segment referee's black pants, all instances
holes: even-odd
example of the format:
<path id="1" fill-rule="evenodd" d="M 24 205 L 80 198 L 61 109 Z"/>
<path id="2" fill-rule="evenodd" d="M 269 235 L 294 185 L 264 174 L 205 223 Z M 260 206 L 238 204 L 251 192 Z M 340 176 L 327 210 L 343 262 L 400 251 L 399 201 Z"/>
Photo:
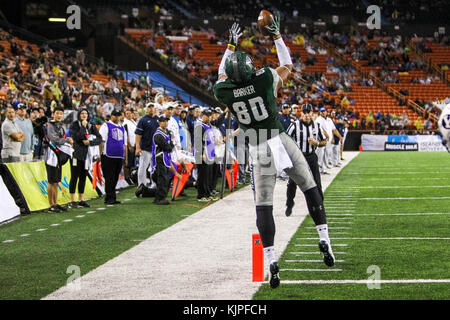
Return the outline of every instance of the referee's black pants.
<path id="1" fill-rule="evenodd" d="M 197 199 L 200 199 L 204 197 L 207 198 L 211 196 L 210 182 L 209 182 L 212 177 L 212 174 L 213 164 L 209 164 L 203 163 L 202 164 L 198 164 L 197 169 L 198 169 L 197 188 Z"/>
<path id="2" fill-rule="evenodd" d="M 310 154 L 304 154 L 306 160 L 310 168 L 319 191 L 321 197 L 323 202 L 323 195 L 321 183 L 321 179 L 319 167 L 318 162 L 318 158 L 315 152 L 314 152 Z M 289 177 L 289 180 L 287 186 L 287 196 L 286 205 L 291 206 L 293 203 L 296 193 L 297 186 L 295 182 L 291 179 Z"/>
<path id="3" fill-rule="evenodd" d="M 116 187 L 122 168 L 123 162 L 123 158 L 114 158 L 108 157 L 102 154 L 101 159 L 102 170 L 105 181 L 105 191 L 106 195 L 104 203 L 111 203 L 116 201 Z"/>

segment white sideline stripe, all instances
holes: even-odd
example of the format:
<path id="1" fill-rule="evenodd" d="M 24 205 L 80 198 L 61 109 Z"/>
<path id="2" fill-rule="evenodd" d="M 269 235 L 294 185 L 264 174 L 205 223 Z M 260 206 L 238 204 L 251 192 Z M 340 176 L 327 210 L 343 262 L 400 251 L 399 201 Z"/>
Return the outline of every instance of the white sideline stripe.
<path id="1" fill-rule="evenodd" d="M 86 216 L 83 215 L 80 215 L 76 216 L 76 218 L 82 218 Z"/>
<path id="2" fill-rule="evenodd" d="M 40 232 L 47 230 L 46 228 L 40 228 L 42 229 L 38 229 L 35 231 Z"/>
<path id="3" fill-rule="evenodd" d="M 284 260 L 284 262 L 289 263 L 323 263 L 323 260 Z M 335 260 L 335 262 L 343 262 L 346 260 Z"/>
<path id="4" fill-rule="evenodd" d="M 414 200 L 421 199 L 426 199 L 439 200 L 450 199 L 450 197 L 397 197 L 395 198 L 359 198 L 359 200 L 409 200 L 416 199 Z"/>
<path id="5" fill-rule="evenodd" d="M 346 227 L 337 226 L 333 227 L 333 229 L 352 229 L 352 227 Z M 306 227 L 306 229 L 316 229 L 316 227 Z"/>
<path id="6" fill-rule="evenodd" d="M 418 171 L 398 172 L 386 172 L 379 171 L 375 172 L 347 172 L 342 175 L 352 175 L 369 174 L 373 174 L 377 175 L 381 174 L 392 175 L 414 174 L 433 174 L 450 173 L 450 171 Z"/>
<path id="7" fill-rule="evenodd" d="M 2 243 L 11 243 L 15 241 L 13 240 L 6 240 L 2 241 Z"/>
<path id="8" fill-rule="evenodd" d="M 318 284 L 316 285 L 325 284 L 383 284 L 405 284 L 428 283 L 450 283 L 450 279 L 410 279 L 388 280 L 370 280 L 366 279 L 364 280 L 282 280 L 281 283 L 284 284 Z"/>
<path id="9" fill-rule="evenodd" d="M 343 270 L 341 269 L 281 269 L 278 271 L 290 271 L 307 272 L 340 272 Z"/>
<path id="10" fill-rule="evenodd" d="M 31 235 L 29 234 L 24 234 L 20 235 L 20 237 L 26 237 Z"/>
<path id="11" fill-rule="evenodd" d="M 387 177 L 385 178 L 365 178 L 365 180 L 381 180 L 385 181 L 386 180 L 405 180 L 405 178 L 397 178 Z M 425 179 L 430 180 L 450 180 L 450 178 L 432 177 L 428 177 Z M 424 178 L 407 178 L 407 180 L 424 180 Z"/>
<path id="12" fill-rule="evenodd" d="M 52 224 L 49 226 L 55 227 L 61 225 L 59 224 Z"/>
<path id="13" fill-rule="evenodd" d="M 355 217 L 362 216 L 394 216 L 401 215 L 399 216 L 406 215 L 450 215 L 450 212 L 446 212 L 444 213 L 387 213 L 377 214 L 373 213 L 365 214 L 348 214 L 350 213 L 344 214 L 339 214 L 337 213 L 329 214 L 329 216 L 357 216 Z"/>
<path id="14" fill-rule="evenodd" d="M 107 207 L 113 207 L 115 205 L 109 204 L 108 203 Z M 99 209 L 100 211 L 100 208 Z"/>
<path id="15" fill-rule="evenodd" d="M 342 238 L 335 238 L 331 237 L 332 240 L 450 240 L 450 238 L 432 237 L 382 237 L 378 238 L 362 237 Z M 316 238 L 297 238 L 297 240 L 316 240 Z M 333 244 L 333 246 L 337 246 L 339 245 Z"/>
<path id="16" fill-rule="evenodd" d="M 74 220 L 70 219 L 65 219 L 67 220 L 63 220 L 63 222 L 71 222 Z"/>
<path id="17" fill-rule="evenodd" d="M 107 208 L 102 207 L 101 208 L 97 208 L 97 210 L 105 210 Z"/>
<path id="18" fill-rule="evenodd" d="M 350 220 L 354 218 L 352 217 L 333 217 L 328 219 L 329 221 L 332 220 L 347 220 L 351 219 Z"/>
<path id="19" fill-rule="evenodd" d="M 295 244 L 295 246 L 299 246 L 312 247 L 316 247 L 319 245 L 315 244 Z M 348 246 L 348 244 L 333 244 L 333 247 L 344 247 Z M 296 239 L 303 240 L 310 240 L 312 239 L 317 240 L 317 238 L 298 238 Z"/>
<path id="20" fill-rule="evenodd" d="M 97 211 L 88 211 L 87 214 L 94 213 Z"/>
<path id="21" fill-rule="evenodd" d="M 347 232 L 333 232 L 332 230 L 328 230 L 330 231 L 330 234 L 335 234 L 333 235 L 342 234 L 351 234 Z M 301 234 L 318 234 L 315 232 L 304 232 Z"/>
<path id="22" fill-rule="evenodd" d="M 321 254 L 321 252 L 317 252 L 319 251 L 315 252 L 289 252 L 287 253 L 297 255 L 310 254 Z M 346 254 L 346 252 L 341 252 L 333 251 L 334 254 Z"/>
<path id="23" fill-rule="evenodd" d="M 381 189 L 385 189 L 408 188 L 450 188 L 450 185 L 432 186 L 433 185 L 428 186 L 419 185 L 415 186 L 374 186 L 354 187 L 342 187 L 345 189 L 349 189 L 341 192 L 349 192 L 349 190 L 358 189 L 376 189 L 374 188 Z"/>
<path id="24" fill-rule="evenodd" d="M 353 222 L 347 221 L 333 221 L 335 222 L 330 222 L 330 224 L 353 224 Z"/>

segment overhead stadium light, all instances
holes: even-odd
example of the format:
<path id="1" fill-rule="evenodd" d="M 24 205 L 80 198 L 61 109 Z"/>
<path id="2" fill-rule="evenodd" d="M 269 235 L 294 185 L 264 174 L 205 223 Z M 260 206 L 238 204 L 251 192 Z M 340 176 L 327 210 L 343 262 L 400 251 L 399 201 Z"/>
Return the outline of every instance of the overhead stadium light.
<path id="1" fill-rule="evenodd" d="M 51 22 L 66 22 L 66 18 L 49 18 L 48 21 Z"/>

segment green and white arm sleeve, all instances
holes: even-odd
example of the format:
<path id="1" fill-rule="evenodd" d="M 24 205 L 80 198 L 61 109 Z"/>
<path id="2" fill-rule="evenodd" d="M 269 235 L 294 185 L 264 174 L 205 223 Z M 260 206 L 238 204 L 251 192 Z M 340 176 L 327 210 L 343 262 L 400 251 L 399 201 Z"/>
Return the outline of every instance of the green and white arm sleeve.
<path id="1" fill-rule="evenodd" d="M 224 54 L 220 64 L 219 67 L 218 71 L 218 75 L 225 74 L 226 74 L 225 69 L 225 64 L 226 60 L 233 52 L 233 51 L 227 48 Z"/>

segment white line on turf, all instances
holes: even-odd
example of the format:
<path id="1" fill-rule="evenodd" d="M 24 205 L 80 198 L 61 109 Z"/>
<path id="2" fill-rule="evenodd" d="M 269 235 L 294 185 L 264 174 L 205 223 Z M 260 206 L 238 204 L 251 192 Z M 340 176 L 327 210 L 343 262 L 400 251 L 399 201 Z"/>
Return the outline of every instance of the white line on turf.
<path id="1" fill-rule="evenodd" d="M 415 186 L 373 186 L 353 187 L 350 186 L 348 187 L 343 187 L 343 189 L 349 189 L 341 192 L 349 192 L 350 190 L 359 189 L 394 189 L 413 188 L 450 188 L 450 185 L 431 186 L 423 185 L 419 185 Z"/>
<path id="2" fill-rule="evenodd" d="M 418 199 L 423 200 L 429 199 L 432 200 L 439 200 L 450 199 L 450 197 L 397 197 L 393 198 L 359 198 L 359 200 L 420 200 Z"/>
<path id="3" fill-rule="evenodd" d="M 63 222 L 71 222 L 74 220 L 70 219 L 65 219 L 67 220 L 63 220 Z"/>
<path id="4" fill-rule="evenodd" d="M 362 280 L 282 280 L 281 283 L 284 284 L 366 284 L 406 284 L 427 283 L 450 283 L 450 279 L 410 279 L 388 280 L 371 280 L 366 279 Z"/>
<path id="5" fill-rule="evenodd" d="M 295 244 L 295 246 L 308 247 L 316 247 L 319 245 L 315 244 Z M 348 244 L 333 244 L 333 247 L 344 247 L 348 246 Z M 313 239 L 313 238 L 297 238 L 298 240 L 302 240 L 306 239 L 308 240 Z M 317 238 L 314 238 L 315 239 L 313 240 L 317 240 Z"/>
<path id="6" fill-rule="evenodd" d="M 10 243 L 14 242 L 14 240 L 5 240 L 1 243 Z"/>
<path id="7" fill-rule="evenodd" d="M 40 232 L 47 230 L 46 228 L 40 228 L 42 229 L 38 229 L 35 231 Z"/>
<path id="8" fill-rule="evenodd" d="M 95 211 L 88 211 L 87 213 L 89 214 L 97 212 Z"/>
<path id="9" fill-rule="evenodd" d="M 377 238 L 365 237 L 337 238 L 331 237 L 332 240 L 450 240 L 450 238 L 442 237 L 381 237 Z M 297 240 L 317 240 L 317 238 L 297 238 Z M 336 247 L 336 244 L 332 245 Z"/>
<path id="10" fill-rule="evenodd" d="M 332 222 L 329 223 L 333 224 L 353 224 L 353 222 L 347 221 L 336 221 Z"/>
<path id="11" fill-rule="evenodd" d="M 49 226 L 55 227 L 61 225 L 59 224 L 52 224 Z"/>
<path id="12" fill-rule="evenodd" d="M 20 237 L 26 237 L 30 236 L 30 234 L 21 234 Z"/>
<path id="13" fill-rule="evenodd" d="M 450 173 L 450 171 L 418 171 L 398 172 L 385 172 L 381 171 L 373 172 L 368 172 L 364 171 L 366 172 L 347 172 L 343 174 L 344 176 L 348 174 L 349 175 L 359 175 L 363 174 L 368 175 L 383 175 L 381 174 L 389 175 L 393 175 L 416 174 L 441 174 Z"/>
<path id="14" fill-rule="evenodd" d="M 351 233 L 345 232 L 334 232 L 331 230 L 330 229 L 330 233 L 334 235 L 341 234 L 349 234 Z M 318 234 L 315 232 L 304 232 L 301 234 Z"/>
<path id="15" fill-rule="evenodd" d="M 447 212 L 443 213 L 383 213 L 377 214 L 379 213 L 358 214 L 354 214 L 346 213 L 341 214 L 337 213 L 327 214 L 327 216 L 351 216 L 355 217 L 362 216 L 399 216 L 406 215 L 404 216 L 413 215 L 450 215 L 450 212 Z"/>
<path id="16" fill-rule="evenodd" d="M 423 181 L 425 179 L 423 178 L 394 178 L 387 176 L 383 178 L 374 178 L 368 177 L 364 179 L 367 180 L 380 180 L 384 181 L 391 180 L 419 180 Z M 450 180 L 450 178 L 432 177 L 427 177 L 426 180 Z"/>
<path id="17" fill-rule="evenodd" d="M 107 208 L 102 207 L 101 208 L 97 208 L 97 210 L 105 210 Z"/>
<path id="18" fill-rule="evenodd" d="M 352 227 L 348 227 L 334 226 L 333 229 L 352 229 Z M 306 227 L 306 229 L 316 229 L 316 227 Z"/>
<path id="19" fill-rule="evenodd" d="M 343 270 L 341 269 L 281 269 L 278 271 L 290 271 L 307 272 L 340 272 Z"/>
<path id="20" fill-rule="evenodd" d="M 317 251 L 315 252 L 287 252 L 288 254 L 301 255 L 306 254 L 304 255 L 311 254 L 322 254 L 321 252 Z M 341 252 L 333 251 L 334 254 L 346 254 L 346 252 Z"/>
<path id="21" fill-rule="evenodd" d="M 83 215 L 80 215 L 76 216 L 76 218 L 82 218 L 86 216 Z"/>
<path id="22" fill-rule="evenodd" d="M 289 263 L 323 263 L 323 260 L 284 260 L 284 262 Z M 335 260 L 335 262 L 343 262 L 346 260 Z"/>

